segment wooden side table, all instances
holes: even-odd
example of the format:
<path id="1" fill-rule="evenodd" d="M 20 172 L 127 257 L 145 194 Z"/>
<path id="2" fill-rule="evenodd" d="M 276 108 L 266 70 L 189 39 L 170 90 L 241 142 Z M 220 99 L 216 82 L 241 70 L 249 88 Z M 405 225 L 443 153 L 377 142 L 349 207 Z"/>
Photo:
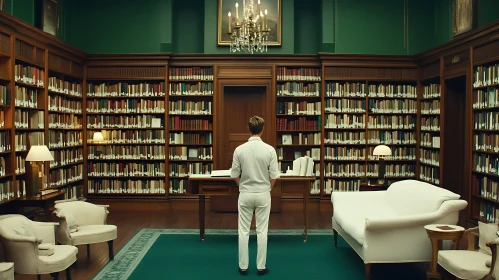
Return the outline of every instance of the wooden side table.
<path id="1" fill-rule="evenodd" d="M 455 225 L 431 224 L 424 227 L 431 241 L 432 247 L 432 258 L 429 271 L 427 273 L 427 280 L 432 279 L 441 279 L 440 273 L 437 271 L 438 261 L 438 251 L 442 249 L 442 240 L 452 240 L 454 244 L 454 249 L 457 250 L 459 245 L 459 242 L 464 232 L 465 228 Z"/>

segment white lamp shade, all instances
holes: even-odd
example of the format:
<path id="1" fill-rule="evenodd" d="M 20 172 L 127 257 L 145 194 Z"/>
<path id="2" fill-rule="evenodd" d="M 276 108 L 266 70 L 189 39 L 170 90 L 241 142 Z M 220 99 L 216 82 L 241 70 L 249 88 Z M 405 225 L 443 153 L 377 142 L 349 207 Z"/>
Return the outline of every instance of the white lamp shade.
<path id="1" fill-rule="evenodd" d="M 388 146 L 384 145 L 379 145 L 374 148 L 373 155 L 378 156 L 390 156 L 392 153 L 391 154 L 391 150 Z"/>
<path id="2" fill-rule="evenodd" d="M 104 138 L 102 132 L 95 132 L 93 135 L 93 141 L 95 142 L 99 142 L 104 141 Z"/>
<path id="3" fill-rule="evenodd" d="M 26 161 L 39 161 L 37 162 L 44 161 L 53 161 L 54 159 L 51 153 L 46 145 L 33 145 L 35 146 L 31 146 L 31 147 L 26 158 Z"/>

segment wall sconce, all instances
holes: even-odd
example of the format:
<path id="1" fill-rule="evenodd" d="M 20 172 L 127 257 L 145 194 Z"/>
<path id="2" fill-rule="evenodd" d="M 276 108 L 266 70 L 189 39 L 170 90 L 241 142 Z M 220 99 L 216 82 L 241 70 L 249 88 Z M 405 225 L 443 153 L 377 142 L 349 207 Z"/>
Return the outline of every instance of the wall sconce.
<path id="1" fill-rule="evenodd" d="M 388 146 L 384 145 L 379 145 L 374 148 L 373 153 L 374 156 L 378 156 L 379 161 L 378 168 L 378 184 L 385 185 L 387 182 L 385 177 L 386 169 L 385 157 L 387 156 L 391 156 L 391 150 Z"/>
<path id="2" fill-rule="evenodd" d="M 44 162 L 49 161 L 53 161 L 54 159 L 51 153 L 46 145 L 33 145 L 30 149 L 26 158 L 26 161 L 30 162 L 31 168 L 27 168 L 28 178 L 27 176 L 28 183 L 27 188 L 27 196 L 34 196 L 43 195 L 43 191 L 46 187 L 47 182 L 46 177 L 44 174 Z"/>

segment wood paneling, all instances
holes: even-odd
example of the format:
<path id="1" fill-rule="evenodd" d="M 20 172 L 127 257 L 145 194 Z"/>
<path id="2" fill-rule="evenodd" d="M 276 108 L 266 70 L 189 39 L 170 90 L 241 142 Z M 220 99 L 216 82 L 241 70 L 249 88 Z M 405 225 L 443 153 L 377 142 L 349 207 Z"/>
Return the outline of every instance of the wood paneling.
<path id="1" fill-rule="evenodd" d="M 23 41 L 17 39 L 15 43 L 15 54 L 16 58 L 25 60 L 28 62 L 34 63 L 35 61 L 35 46 Z"/>
<path id="2" fill-rule="evenodd" d="M 62 73 L 66 74 L 70 74 L 71 68 L 71 61 L 68 59 L 59 55 L 49 52 L 48 57 L 48 65 L 50 70 L 53 70 Z"/>
<path id="3" fill-rule="evenodd" d="M 378 68 L 356 67 L 338 67 L 330 66 L 325 67 L 324 74 L 324 78 L 327 80 L 349 80 L 353 79 L 372 80 L 383 80 L 387 81 L 392 80 L 417 80 L 417 68 Z"/>
<path id="4" fill-rule="evenodd" d="M 166 77 L 166 71 L 165 67 L 148 67 L 145 66 L 141 67 L 87 67 L 87 79 L 96 79 L 100 80 L 111 79 L 125 79 L 129 80 L 152 79 L 160 79 Z"/>
<path id="5" fill-rule="evenodd" d="M 7 55 L 5 56 L 10 56 L 10 52 L 11 48 L 10 47 L 11 43 L 10 38 L 11 36 L 7 34 L 0 32 L 0 54 Z"/>
<path id="6" fill-rule="evenodd" d="M 440 61 L 436 61 L 427 65 L 422 66 L 421 70 L 421 74 L 420 79 L 423 80 L 435 78 L 440 76 Z"/>
<path id="7" fill-rule="evenodd" d="M 217 67 L 217 78 L 234 78 L 238 79 L 251 77 L 252 78 L 265 78 L 272 79 L 273 75 L 272 67 L 269 66 L 265 67 L 244 67 L 238 66 L 221 66 Z"/>
<path id="8" fill-rule="evenodd" d="M 444 78 L 451 78 L 459 76 L 464 75 L 468 70 L 470 66 L 470 51 L 468 48 L 455 53 L 449 54 L 443 57 L 444 65 L 443 74 Z"/>
<path id="9" fill-rule="evenodd" d="M 474 65 L 478 65 L 486 63 L 490 61 L 497 60 L 499 59 L 499 35 L 497 39 L 497 40 L 488 43 L 483 45 L 474 47 L 473 52 L 473 63 Z"/>

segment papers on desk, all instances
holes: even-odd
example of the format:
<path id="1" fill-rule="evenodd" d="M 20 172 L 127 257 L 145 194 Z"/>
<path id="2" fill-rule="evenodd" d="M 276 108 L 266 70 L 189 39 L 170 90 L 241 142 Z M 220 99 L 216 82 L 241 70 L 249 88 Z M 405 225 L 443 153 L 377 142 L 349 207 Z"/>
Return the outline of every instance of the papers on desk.
<path id="1" fill-rule="evenodd" d="M 230 177 L 231 173 L 231 169 L 227 169 L 229 170 L 215 170 L 211 171 L 211 177 Z"/>
<path id="2" fill-rule="evenodd" d="M 293 169 L 291 170 L 288 169 L 285 173 L 280 174 L 280 176 L 314 176 L 313 171 L 314 163 L 313 159 L 307 156 L 303 156 L 305 157 L 300 157 L 294 160 L 293 163 Z"/>

